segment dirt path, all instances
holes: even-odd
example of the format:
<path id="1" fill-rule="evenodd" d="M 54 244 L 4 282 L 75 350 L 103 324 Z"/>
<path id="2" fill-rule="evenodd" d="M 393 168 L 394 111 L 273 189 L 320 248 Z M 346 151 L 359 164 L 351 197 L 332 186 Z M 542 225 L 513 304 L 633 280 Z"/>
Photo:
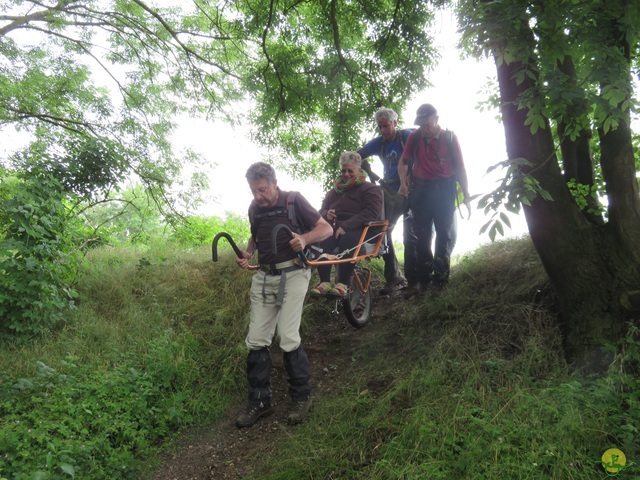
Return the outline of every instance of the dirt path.
<path id="1" fill-rule="evenodd" d="M 288 404 L 286 374 L 280 353 L 273 353 L 272 381 L 274 414 L 261 420 L 250 428 L 242 429 L 235 428 L 235 418 L 242 411 L 243 405 L 239 405 L 230 411 L 227 418 L 219 423 L 194 429 L 179 440 L 177 449 L 165 458 L 163 466 L 153 475 L 152 480 L 207 480 L 240 479 L 254 471 L 258 465 L 277 453 L 280 439 L 285 438 L 290 430 L 296 428 L 288 425 L 286 419 Z M 312 325 L 303 340 L 304 347 L 308 353 L 312 367 L 312 381 L 314 385 L 314 399 L 317 404 L 321 399 L 352 380 L 343 373 L 352 358 L 352 354 L 367 337 L 374 333 L 376 323 L 383 320 L 392 304 L 403 300 L 399 291 L 388 297 L 375 296 L 375 307 L 370 324 L 359 330 L 350 326 L 344 316 L 330 315 L 331 307 L 328 302 L 326 320 Z"/>

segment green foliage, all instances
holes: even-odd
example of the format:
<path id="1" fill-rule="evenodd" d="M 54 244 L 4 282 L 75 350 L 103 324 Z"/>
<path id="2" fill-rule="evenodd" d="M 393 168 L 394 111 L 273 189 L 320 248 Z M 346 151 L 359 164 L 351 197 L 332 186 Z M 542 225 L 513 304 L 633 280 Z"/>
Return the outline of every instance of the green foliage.
<path id="1" fill-rule="evenodd" d="M 589 193 L 586 186 L 570 185 L 575 201 L 586 216 L 606 216 L 606 212 L 592 210 L 599 199 L 586 203 L 586 198 L 604 192 L 605 171 L 615 171 L 635 166 L 638 171 L 638 156 L 625 155 L 624 159 L 603 157 L 599 142 L 623 123 L 628 128 L 631 117 L 638 110 L 638 91 L 631 80 L 640 65 L 638 57 L 632 53 L 637 50 L 640 37 L 640 3 L 615 0 L 604 3 L 599 0 L 556 0 L 532 4 L 526 1 L 498 2 L 479 2 L 464 0 L 457 7 L 463 32 L 462 43 L 468 54 L 495 58 L 498 66 L 511 65 L 516 72 L 513 78 L 504 81 L 501 92 L 489 92 L 494 107 L 509 104 L 526 113 L 525 124 L 534 139 L 548 124 L 562 129 L 562 138 L 555 138 L 557 149 L 561 141 L 568 145 L 582 138 L 592 138 L 593 159 L 583 152 L 578 170 L 595 174 L 581 174 L 586 178 L 594 177 L 597 183 Z M 538 168 L 549 160 L 544 153 L 539 156 L 531 149 L 529 161 Z M 503 199 L 509 212 L 513 206 L 510 196 L 498 191 L 493 200 Z M 528 84 L 515 96 L 514 87 L 523 84 L 526 78 Z M 500 233 L 499 224 L 494 219 L 490 227 Z M 615 151 L 631 145 L 620 146 L 621 139 L 617 137 Z M 524 139 L 518 147 L 521 153 L 527 144 Z M 615 196 L 609 184 L 606 194 Z M 518 182 L 512 185 L 518 190 L 522 185 Z M 540 188 L 549 189 L 544 183 Z M 604 202 L 610 205 L 616 201 Z"/>
<path id="2" fill-rule="evenodd" d="M 599 186 L 597 185 L 591 186 L 579 183 L 575 179 L 571 179 L 568 183 L 569 189 L 579 209 L 595 215 L 601 215 L 606 214 L 606 211 L 602 205 L 597 204 L 598 209 L 591 206 L 594 205 L 593 199 L 598 198 Z"/>
<path id="3" fill-rule="evenodd" d="M 189 24 L 189 15 L 179 7 L 152 10 L 141 2 L 85 2 L 80 6 L 66 2 L 50 6 L 34 1 L 12 0 L 0 5 L 0 123 L 3 137 L 19 130 L 29 143 L 15 142 L 1 163 L 12 163 L 16 169 L 44 168 L 58 178 L 68 191 L 95 201 L 109 196 L 124 179 L 139 181 L 159 204 L 174 204 L 176 195 L 170 188 L 183 165 L 193 160 L 193 155 L 174 152 L 169 142 L 174 115 L 194 109 L 218 109 L 237 98 L 236 88 L 227 69 L 233 57 L 234 45 L 213 34 L 211 43 L 218 42 L 220 48 L 208 48 L 210 42 L 192 41 L 210 33 L 212 25 L 201 22 Z M 215 15 L 218 19 L 217 29 L 225 29 L 224 17 Z"/>
<path id="4" fill-rule="evenodd" d="M 36 169 L 47 172 L 59 181 L 66 191 L 86 200 L 106 195 L 121 183 L 131 165 L 125 158 L 123 151 L 119 148 L 118 144 L 102 138 L 80 137 L 73 140 L 63 145 L 57 145 L 53 148 L 38 144 L 32 144 L 30 150 L 14 155 L 14 163 L 27 171 Z M 52 138 L 45 141 L 50 142 Z"/>
<path id="5" fill-rule="evenodd" d="M 224 415 L 230 401 L 241 393 L 245 352 L 242 340 L 246 332 L 247 293 L 251 276 L 236 267 L 231 255 L 222 254 L 219 264 L 212 264 L 208 246 L 186 254 L 177 250 L 174 243 L 147 248 L 142 255 L 138 248 L 96 248 L 87 253 L 88 260 L 77 284 L 81 303 L 70 315 L 70 320 L 60 334 L 44 337 L 18 349 L 10 342 L 0 343 L 0 474 L 13 480 L 30 479 L 37 471 L 40 478 L 61 479 L 71 478 L 94 479 L 140 479 L 145 459 L 156 454 L 161 441 L 186 425 L 218 418 Z"/>
<path id="6" fill-rule="evenodd" d="M 611 422 L 617 426 L 616 442 L 624 452 L 638 451 L 638 441 L 640 430 L 640 329 L 633 322 L 629 322 L 627 334 L 615 345 L 610 346 L 609 349 L 616 354 L 615 359 L 610 366 L 608 374 L 602 387 L 610 389 L 613 404 L 616 408 Z"/>
<path id="7" fill-rule="evenodd" d="M 4 379 L 0 386 L 0 411 L 2 418 L 0 425 L 0 449 L 5 453 L 0 459 L 0 470 L 14 480 L 37 478 L 55 479 L 78 478 L 135 478 L 141 462 L 135 458 L 152 450 L 156 441 L 178 426 L 192 420 L 185 408 L 187 397 L 176 382 L 194 367 L 184 355 L 184 350 L 197 348 L 195 341 L 186 335 L 177 336 L 169 332 L 155 340 L 144 357 L 124 356 L 113 368 L 97 368 L 93 366 L 77 364 L 77 359 L 69 357 L 60 372 L 38 361 L 38 373 L 32 378 Z"/>
<path id="8" fill-rule="evenodd" d="M 193 216 L 185 218 L 184 221 L 177 225 L 172 234 L 173 239 L 183 246 L 198 246 L 211 244 L 213 238 L 217 233 L 224 232 L 228 233 L 240 247 L 244 247 L 250 235 L 250 230 L 247 218 L 234 214 L 227 214 L 226 218 Z"/>
<path id="9" fill-rule="evenodd" d="M 77 261 L 74 255 L 73 223 L 69 220 L 59 182 L 47 175 L 32 174 L 27 177 L 16 177 L 0 172 L 0 273 L 0 327 L 5 333 L 10 332 L 25 334 L 43 333 L 55 327 L 64 320 L 68 309 L 74 306 L 75 291 L 72 287 Z"/>
<path id="10" fill-rule="evenodd" d="M 412 95 L 428 85 L 427 69 L 438 55 L 431 46 L 427 30 L 433 19 L 435 7 L 428 2 L 366 0 L 362 2 L 257 2 L 239 5 L 245 28 L 244 36 L 255 40 L 261 54 L 257 59 L 252 55 L 242 80 L 243 86 L 259 107 L 250 116 L 255 126 L 254 136 L 258 143 L 274 148 L 273 160 L 282 163 L 282 149 L 287 156 L 290 171 L 298 178 L 321 174 L 327 182 L 335 175 L 339 154 L 345 150 L 355 150 L 361 143 L 360 132 L 374 130 L 373 113 L 383 105 L 400 111 Z"/>
<path id="11" fill-rule="evenodd" d="M 489 169 L 489 172 L 499 167 L 506 168 L 506 172 L 498 187 L 492 192 L 481 197 L 478 203 L 478 207 L 484 210 L 485 216 L 490 215 L 490 221 L 483 225 L 480 231 L 480 235 L 489 229 L 489 237 L 493 242 L 498 234 L 504 237 L 504 224 L 510 229 L 510 222 L 507 214 L 501 210 L 505 209 L 509 212 L 515 214 L 519 213 L 522 205 L 530 206 L 532 201 L 539 197 L 545 201 L 554 201 L 550 195 L 533 176 L 525 172 L 525 168 L 529 168 L 533 165 L 525 159 L 519 158 L 512 160 L 506 160 L 497 164 Z"/>
<path id="12" fill-rule="evenodd" d="M 241 121 L 244 115 L 253 123 L 255 140 L 270 149 L 297 177 L 322 174 L 333 177 L 339 152 L 357 147 L 361 130 L 374 128 L 372 112 L 384 105 L 401 110 L 410 97 L 428 84 L 428 68 L 437 56 L 426 29 L 443 2 L 424 2 L 367 0 L 363 2 L 234 2 L 223 4 L 177 4 L 160 9 L 139 1 L 86 2 L 81 9 L 72 2 L 49 6 L 34 0 L 12 0 L 0 6 L 0 85 L 4 97 L 0 104 L 0 125 L 31 133 L 33 142 L 23 155 L 30 159 L 54 158 L 51 167 L 77 192 L 94 194 L 115 180 L 133 176 L 171 198 L 170 183 L 178 177 L 180 155 L 173 152 L 169 143 L 175 114 L 198 114 Z M 253 102 L 246 116 L 243 103 Z"/>
<path id="13" fill-rule="evenodd" d="M 112 195 L 97 204 L 82 202 L 79 216 L 83 222 L 82 234 L 88 245 L 100 245 L 104 244 L 117 245 L 131 244 L 136 245 L 147 245 L 155 239 L 161 239 L 167 227 L 163 217 L 161 208 L 154 201 L 154 196 L 141 186 L 127 189 L 116 196 Z"/>
<path id="14" fill-rule="evenodd" d="M 437 297 L 393 305 L 384 320 L 334 346 L 350 353 L 334 357 L 335 368 L 325 374 L 342 378 L 329 390 L 319 390 L 313 415 L 303 424 L 283 432 L 271 432 L 270 441 L 278 442 L 279 455 L 264 460 L 251 479 L 321 478 L 382 480 L 392 478 L 475 478 L 480 480 L 534 478 L 592 479 L 604 475 L 598 461 L 605 450 L 615 445 L 631 457 L 638 453 L 638 384 L 639 342 L 637 329 L 631 324 L 626 338 L 613 348 L 618 354 L 606 377 L 582 378 L 573 374 L 564 360 L 549 282 L 529 240 L 494 243 L 462 259 L 453 271 L 450 285 Z M 229 403 L 243 397 L 247 295 L 251 276 L 236 267 L 231 252 L 212 264 L 207 246 L 179 253 L 172 243 L 142 252 L 134 248 L 96 248 L 88 253 L 90 267 L 83 271 L 78 288 L 82 300 L 64 331 L 17 350 L 11 342 L 0 343 L 0 474 L 13 480 L 84 478 L 88 480 L 144 478 L 144 459 L 157 455 L 160 442 L 171 438 L 180 427 L 222 419 L 227 422 Z M 326 308 L 305 308 L 305 329 L 320 321 L 327 328 Z"/>
<path id="15" fill-rule="evenodd" d="M 573 374 L 565 361 L 548 281 L 529 240 L 495 243 L 463 259 L 453 273 L 450 286 L 438 296 L 414 305 L 394 306 L 394 320 L 376 324 L 377 331 L 340 367 L 348 370 L 344 387 L 317 406 L 312 419 L 296 429 L 276 460 L 264 466 L 250 478 L 276 479 L 303 478 L 346 478 L 355 480 L 472 478 L 480 480 L 538 478 L 585 480 L 605 477 L 599 460 L 606 449 L 617 446 L 634 459 L 639 451 L 637 432 L 637 330 L 624 343 L 628 349 L 612 366 L 612 373 L 628 361 L 634 364 L 623 376 L 584 378 Z"/>

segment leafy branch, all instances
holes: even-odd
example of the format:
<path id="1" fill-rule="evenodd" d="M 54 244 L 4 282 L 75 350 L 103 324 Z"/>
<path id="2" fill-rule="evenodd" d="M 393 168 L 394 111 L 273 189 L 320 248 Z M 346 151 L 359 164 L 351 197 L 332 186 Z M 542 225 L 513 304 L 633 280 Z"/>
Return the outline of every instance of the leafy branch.
<path id="1" fill-rule="evenodd" d="M 507 213 L 519 214 L 522 205 L 531 206 L 531 202 L 539 197 L 546 201 L 553 201 L 552 197 L 530 173 L 525 173 L 524 169 L 533 167 L 532 163 L 522 157 L 503 161 L 489 168 L 487 174 L 498 168 L 506 169 L 504 176 L 495 190 L 488 194 L 481 197 L 478 203 L 478 207 L 484 210 L 485 216 L 489 216 L 490 220 L 482 226 L 480 233 L 488 232 L 490 238 L 493 242 L 498 234 L 504 237 L 504 226 L 512 228 Z"/>

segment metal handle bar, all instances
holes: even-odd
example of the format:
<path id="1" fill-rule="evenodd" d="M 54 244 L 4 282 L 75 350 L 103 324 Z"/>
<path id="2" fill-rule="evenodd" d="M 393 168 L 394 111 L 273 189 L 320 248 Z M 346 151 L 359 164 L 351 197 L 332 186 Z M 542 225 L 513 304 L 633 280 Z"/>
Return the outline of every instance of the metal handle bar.
<path id="1" fill-rule="evenodd" d="M 381 245 L 388 227 L 388 219 L 381 221 L 375 221 L 367 223 L 364 228 L 359 241 L 355 249 L 353 256 L 345 258 L 334 259 L 314 260 L 309 260 L 304 252 L 299 252 L 300 259 L 307 265 L 313 267 L 324 265 L 333 265 L 343 263 L 355 263 L 359 261 L 378 254 Z M 365 241 L 368 231 L 370 227 L 380 227 L 381 229 L 375 244 L 373 252 L 360 254 L 360 250 Z M 275 253 L 277 253 L 277 235 L 280 230 L 284 229 L 292 239 L 294 234 L 286 224 L 277 224 L 272 231 L 272 247 Z"/>
<path id="2" fill-rule="evenodd" d="M 277 238 L 278 232 L 282 229 L 284 229 L 290 238 L 293 239 L 294 237 L 293 233 L 289 227 L 285 224 L 278 224 L 273 228 L 271 236 L 272 247 L 275 255 L 276 253 L 277 255 Z M 306 260 L 306 255 L 305 258 Z"/>
<path id="3" fill-rule="evenodd" d="M 212 261 L 217 262 L 218 260 L 217 245 L 220 238 L 225 238 L 229 243 L 233 249 L 237 257 L 241 259 L 244 258 L 242 251 L 238 248 L 236 244 L 228 233 L 224 232 L 219 232 L 221 233 L 216 234 L 213 240 L 212 245 Z M 246 268 L 249 270 L 257 270 L 259 267 L 259 265 L 250 265 Z"/>
<path id="4" fill-rule="evenodd" d="M 282 229 L 284 229 L 290 238 L 293 239 L 294 235 L 290 228 L 285 224 L 277 224 L 273 229 L 271 235 L 271 239 L 273 251 L 274 254 L 277 254 L 277 238 L 278 232 Z M 300 251 L 302 252 L 298 252 L 298 256 L 306 265 L 311 265 L 308 260 L 304 251 Z"/>
<path id="5" fill-rule="evenodd" d="M 233 249 L 236 254 L 237 258 L 243 258 L 243 254 L 237 246 L 229 234 L 225 232 L 221 232 L 216 234 L 213 240 L 212 245 L 212 260 L 217 263 L 218 259 L 217 246 L 220 238 L 225 238 L 229 243 Z"/>

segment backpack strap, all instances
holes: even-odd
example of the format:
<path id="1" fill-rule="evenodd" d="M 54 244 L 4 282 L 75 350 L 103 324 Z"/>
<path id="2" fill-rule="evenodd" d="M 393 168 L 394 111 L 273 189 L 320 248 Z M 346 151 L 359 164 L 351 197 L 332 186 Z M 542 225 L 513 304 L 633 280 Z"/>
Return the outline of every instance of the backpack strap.
<path id="1" fill-rule="evenodd" d="M 456 195 L 455 204 L 458 209 L 462 218 L 462 214 L 460 205 L 464 202 L 464 194 L 462 190 L 462 186 L 458 180 L 458 175 L 459 158 L 456 151 L 453 146 L 453 132 L 447 129 L 445 132 L 445 139 L 453 168 L 454 168 L 454 178 L 456 178 Z"/>
<path id="2" fill-rule="evenodd" d="M 287 215 L 289 220 L 297 233 L 301 232 L 302 225 L 298 218 L 297 211 L 295 207 L 295 202 L 298 192 L 294 191 L 289 192 L 285 201 L 285 207 L 287 211 Z"/>
<path id="3" fill-rule="evenodd" d="M 445 132 L 445 140 L 451 160 L 452 165 L 455 171 L 457 171 L 459 163 L 457 153 L 453 147 L 453 131 L 446 129 Z"/>
<path id="4" fill-rule="evenodd" d="M 406 129 L 403 129 L 399 131 L 400 136 L 399 137 L 399 144 L 402 150 L 404 151 L 405 143 L 405 137 Z"/>
<path id="5" fill-rule="evenodd" d="M 260 222 L 263 218 L 286 215 L 293 227 L 293 231 L 297 233 L 303 233 L 309 230 L 304 223 L 299 217 L 296 207 L 295 199 L 299 192 L 294 191 L 290 192 L 286 192 L 285 203 L 284 209 L 280 208 L 261 214 L 256 214 L 256 204 L 254 199 L 249 208 L 249 218 L 252 237 L 256 235 Z"/>
<path id="6" fill-rule="evenodd" d="M 402 129 L 400 130 L 396 130 L 396 135 L 391 143 L 396 140 L 398 140 L 401 150 L 404 150 L 405 144 L 405 135 L 406 129 Z M 379 157 L 381 160 L 385 158 L 384 153 L 384 148 L 388 143 L 384 141 L 384 137 L 380 144 L 380 150 Z"/>
<path id="7" fill-rule="evenodd" d="M 253 199 L 249 207 L 249 215 L 250 229 L 252 237 L 255 237 L 255 234 L 257 230 L 257 227 L 253 226 L 255 225 L 255 215 L 256 203 Z"/>

